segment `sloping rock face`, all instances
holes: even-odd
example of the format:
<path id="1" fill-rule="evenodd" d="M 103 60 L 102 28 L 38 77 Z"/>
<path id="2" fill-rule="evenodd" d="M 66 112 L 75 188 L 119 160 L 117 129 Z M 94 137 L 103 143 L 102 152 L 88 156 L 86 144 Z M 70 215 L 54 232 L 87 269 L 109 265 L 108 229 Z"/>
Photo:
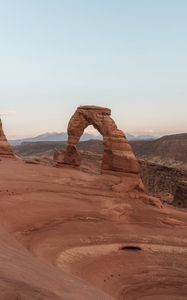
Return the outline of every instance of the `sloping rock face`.
<path id="1" fill-rule="evenodd" d="M 166 136 L 164 136 L 158 139 L 151 141 L 131 141 L 131 144 L 136 155 L 139 159 L 149 160 L 150 161 L 154 163 L 165 165 L 165 166 L 178 168 L 183 170 L 187 170 L 187 155 L 186 157 L 187 149 L 187 133 L 183 133 L 181 134 L 177 134 Z"/>
<path id="2" fill-rule="evenodd" d="M 14 157 L 13 151 L 12 150 L 8 142 L 4 133 L 1 118 L 0 120 L 0 157 Z"/>
<path id="3" fill-rule="evenodd" d="M 162 202 L 172 204 L 176 206 L 183 206 L 181 201 L 173 203 L 174 198 L 179 197 L 176 195 L 182 195 L 182 190 L 184 190 L 184 186 L 183 182 L 187 180 L 187 172 L 184 170 L 178 170 L 180 169 L 165 166 L 143 160 L 139 160 L 140 166 L 140 170 L 141 168 L 140 174 L 147 191 L 152 195 L 160 198 Z M 187 204 L 187 198 L 186 200 L 186 206 Z"/>
<path id="4" fill-rule="evenodd" d="M 117 128 L 116 124 L 111 117 L 111 110 L 107 108 L 98 107 L 94 106 L 82 106 L 77 109 L 75 113 L 72 117 L 69 123 L 68 128 L 68 146 L 65 153 L 64 158 L 64 162 L 71 165 L 80 165 L 80 157 L 75 153 L 78 152 L 75 147 L 79 141 L 84 131 L 89 125 L 93 125 L 99 132 L 103 137 L 104 149 L 104 153 L 102 165 L 102 170 L 122 172 L 135 174 L 139 174 L 139 167 L 138 163 L 126 138 L 123 132 Z M 72 161 L 72 156 L 74 158 Z"/>
<path id="5" fill-rule="evenodd" d="M 177 188 L 174 196 L 174 198 L 173 205 L 178 206 L 176 207 L 187 208 L 187 181 L 182 182 Z"/>
<path id="6" fill-rule="evenodd" d="M 55 168 L 48 166 L 26 164 L 21 160 L 5 159 L 1 161 L 0 174 L 0 276 L 0 300 L 7 300 L 123 300 L 185 300 L 187 293 L 187 244 L 186 233 L 187 223 L 186 212 L 173 207 L 167 206 L 162 210 L 144 204 L 133 196 L 133 194 L 117 193 L 111 189 L 112 185 L 121 181 L 119 176 L 88 174 L 76 169 L 68 168 Z"/>

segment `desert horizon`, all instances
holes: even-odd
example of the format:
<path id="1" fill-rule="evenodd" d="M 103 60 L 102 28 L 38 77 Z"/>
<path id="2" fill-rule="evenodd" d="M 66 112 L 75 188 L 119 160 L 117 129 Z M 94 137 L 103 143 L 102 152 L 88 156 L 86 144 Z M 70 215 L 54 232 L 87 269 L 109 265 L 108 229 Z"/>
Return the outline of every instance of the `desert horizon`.
<path id="1" fill-rule="evenodd" d="M 116 0 L 112 1 L 61 0 L 46 1 L 0 0 L 0 35 L 1 39 L 0 56 L 1 63 L 0 80 L 1 85 L 0 92 L 0 300 L 187 300 L 187 117 L 187 81 L 187 1 Z"/>

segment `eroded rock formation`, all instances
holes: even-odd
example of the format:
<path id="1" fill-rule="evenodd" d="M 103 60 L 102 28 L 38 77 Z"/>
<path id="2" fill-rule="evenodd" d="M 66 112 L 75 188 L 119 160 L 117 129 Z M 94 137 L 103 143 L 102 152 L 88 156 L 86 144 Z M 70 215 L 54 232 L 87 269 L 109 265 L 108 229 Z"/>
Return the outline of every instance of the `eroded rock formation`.
<path id="1" fill-rule="evenodd" d="M 187 173 L 185 170 L 181 170 L 176 168 L 169 167 L 162 165 L 150 162 L 143 160 L 139 160 L 140 168 L 140 174 L 144 184 L 147 191 L 147 192 L 156 197 L 160 198 L 162 202 L 170 204 L 173 204 L 174 197 L 174 195 L 176 199 L 176 192 L 178 189 L 178 192 L 183 185 L 183 182 L 187 180 Z M 183 205 L 182 204 L 180 200 L 179 202 L 179 206 Z M 175 205 L 177 206 L 177 201 L 175 201 Z M 187 198 L 186 200 L 186 206 L 187 204 Z M 181 192 L 178 193 L 181 195 Z"/>
<path id="2" fill-rule="evenodd" d="M 126 138 L 123 132 L 117 128 L 116 124 L 111 117 L 111 110 L 107 108 L 98 107 L 94 106 L 80 106 L 70 120 L 68 127 L 68 145 L 66 150 L 64 154 L 64 163 L 72 165 L 79 166 L 81 162 L 79 153 L 76 147 L 77 144 L 84 131 L 89 125 L 93 125 L 99 132 L 103 137 L 104 148 L 104 152 L 102 166 L 102 171 L 111 171 L 127 173 L 138 174 L 139 172 L 139 167 L 138 163 Z"/>
<path id="3" fill-rule="evenodd" d="M 13 151 L 12 150 L 8 142 L 4 133 L 1 118 L 0 120 L 0 157 L 14 157 Z"/>
<path id="4" fill-rule="evenodd" d="M 92 106 L 79 106 L 71 118 L 68 127 L 68 144 L 65 150 L 61 152 L 57 151 L 54 154 L 54 160 L 58 162 L 76 167 L 79 167 L 81 163 L 81 159 L 80 152 L 78 151 L 76 146 L 80 139 L 80 138 L 87 126 L 93 125 L 103 137 L 104 152 L 101 167 L 101 173 L 103 174 L 115 176 L 119 177 L 119 182 L 111 187 L 115 192 L 124 193 L 135 192 L 140 196 L 141 192 L 145 197 L 144 186 L 139 174 L 139 164 L 123 132 L 119 130 L 111 117 L 111 110 L 107 108 Z"/>
<path id="5" fill-rule="evenodd" d="M 174 198 L 173 205 L 178 206 L 176 207 L 187 208 L 187 181 L 184 181 L 179 184 L 177 188 L 175 193 Z"/>

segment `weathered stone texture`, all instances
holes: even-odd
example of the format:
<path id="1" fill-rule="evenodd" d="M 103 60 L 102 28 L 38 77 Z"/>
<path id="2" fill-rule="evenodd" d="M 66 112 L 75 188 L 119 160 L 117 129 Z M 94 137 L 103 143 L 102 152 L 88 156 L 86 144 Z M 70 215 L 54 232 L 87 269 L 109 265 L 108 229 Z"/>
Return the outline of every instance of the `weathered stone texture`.
<path id="1" fill-rule="evenodd" d="M 94 106 L 81 106 L 77 108 L 75 113 L 70 120 L 68 127 L 68 146 L 64 154 L 64 163 L 77 166 L 81 164 L 80 156 L 77 149 L 75 147 L 84 131 L 89 125 L 93 125 L 94 128 L 98 130 L 103 137 L 104 148 L 104 152 L 102 166 L 102 171 L 113 171 L 137 174 L 139 173 L 139 166 L 138 162 L 133 153 L 132 149 L 127 140 L 124 133 L 118 129 L 115 123 L 111 117 L 111 110 L 107 108 L 98 107 Z"/>
<path id="2" fill-rule="evenodd" d="M 178 186 L 175 193 L 174 198 L 173 205 L 178 206 L 176 207 L 187 208 L 187 181 L 183 181 L 185 182 L 181 182 L 180 186 L 179 184 Z"/>
<path id="3" fill-rule="evenodd" d="M 1 118 L 0 120 L 0 157 L 14 157 L 13 151 L 12 150 L 8 142 L 4 133 Z"/>

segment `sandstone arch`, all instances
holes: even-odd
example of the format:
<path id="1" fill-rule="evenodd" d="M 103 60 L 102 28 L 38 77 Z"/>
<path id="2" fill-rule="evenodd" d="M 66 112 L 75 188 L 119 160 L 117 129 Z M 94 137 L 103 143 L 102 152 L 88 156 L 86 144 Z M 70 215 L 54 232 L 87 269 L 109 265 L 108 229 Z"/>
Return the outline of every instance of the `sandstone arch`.
<path id="1" fill-rule="evenodd" d="M 4 133 L 1 118 L 0 120 L 0 157 L 14 157 L 13 151 L 12 150 L 8 142 Z"/>
<path id="2" fill-rule="evenodd" d="M 111 171 L 138 174 L 139 172 L 139 165 L 137 160 L 126 138 L 124 133 L 118 129 L 114 121 L 111 117 L 111 109 L 95 106 L 79 106 L 71 118 L 68 125 L 68 145 L 64 153 L 63 163 L 75 166 L 79 166 L 81 162 L 81 158 L 76 146 L 79 141 L 81 136 L 86 128 L 91 125 L 98 130 L 103 137 L 104 148 L 104 152 L 102 166 L 102 172 Z"/>

